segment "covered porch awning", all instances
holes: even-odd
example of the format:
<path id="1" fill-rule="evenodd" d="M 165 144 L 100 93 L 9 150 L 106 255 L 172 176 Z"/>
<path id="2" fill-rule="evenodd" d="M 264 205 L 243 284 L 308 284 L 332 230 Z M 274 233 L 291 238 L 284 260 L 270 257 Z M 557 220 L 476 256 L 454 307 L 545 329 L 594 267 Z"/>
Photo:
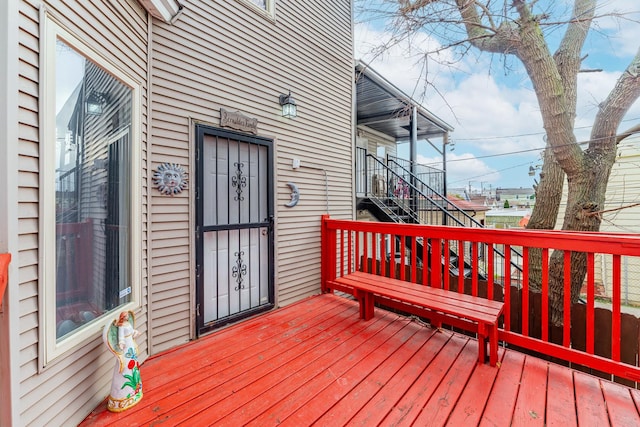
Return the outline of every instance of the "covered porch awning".
<path id="1" fill-rule="evenodd" d="M 396 144 L 409 142 L 409 169 L 412 176 L 416 177 L 422 170 L 439 169 L 417 164 L 417 149 L 419 141 L 425 141 L 441 156 L 442 161 L 440 185 L 435 186 L 446 196 L 446 146 L 449 142 L 448 133 L 453 130 L 451 126 L 426 109 L 363 62 L 356 60 L 355 71 L 356 93 L 356 123 L 358 127 L 365 127 L 391 138 Z M 371 177 L 363 176 L 364 181 L 356 185 L 368 186 Z M 367 175 L 367 168 L 363 165 L 356 164 L 356 168 Z M 438 144 L 434 143 L 434 139 L 441 139 Z M 416 198 L 415 193 L 412 198 Z"/>
<path id="2" fill-rule="evenodd" d="M 407 142 L 414 138 L 418 140 L 441 137 L 453 130 L 451 126 L 430 112 L 375 71 L 365 63 L 356 60 L 355 72 L 356 86 L 357 125 L 363 125 L 393 138 L 398 142 Z M 416 133 L 412 135 L 411 117 L 415 111 L 416 119 Z"/>

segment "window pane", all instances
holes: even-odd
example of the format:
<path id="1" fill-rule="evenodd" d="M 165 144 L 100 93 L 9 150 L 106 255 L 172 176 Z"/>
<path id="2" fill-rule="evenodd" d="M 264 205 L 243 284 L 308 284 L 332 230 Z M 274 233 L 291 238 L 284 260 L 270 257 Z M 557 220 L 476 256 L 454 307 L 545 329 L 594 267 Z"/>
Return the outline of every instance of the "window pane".
<path id="1" fill-rule="evenodd" d="M 266 0 L 251 0 L 252 2 L 253 3 L 261 8 L 266 10 L 267 4 L 266 5 Z"/>
<path id="2" fill-rule="evenodd" d="M 131 301 L 130 230 L 131 149 L 132 89 L 59 39 L 56 44 L 56 151 L 55 189 L 56 209 L 56 338 L 61 338 L 104 313 Z"/>

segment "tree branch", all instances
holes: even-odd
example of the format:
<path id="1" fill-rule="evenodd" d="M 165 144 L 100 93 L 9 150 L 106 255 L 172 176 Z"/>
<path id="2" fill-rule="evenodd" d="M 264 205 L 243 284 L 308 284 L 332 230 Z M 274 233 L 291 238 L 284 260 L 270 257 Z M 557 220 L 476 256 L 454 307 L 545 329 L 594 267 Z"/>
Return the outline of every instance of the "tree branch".
<path id="1" fill-rule="evenodd" d="M 574 5 L 573 14 L 562 40 L 554 56 L 555 61 L 563 83 L 568 111 L 571 117 L 572 124 L 575 123 L 577 98 L 577 80 L 582 60 L 580 56 L 595 13 L 596 0 L 576 0 Z"/>
<path id="2" fill-rule="evenodd" d="M 482 19 L 478 11 L 478 7 L 473 0 L 455 0 L 463 20 L 463 23 L 467 32 L 470 44 L 483 51 L 504 54 L 514 54 L 517 50 L 519 43 L 519 38 L 517 30 L 513 24 L 507 21 L 503 21 L 497 28 L 492 28 L 494 32 L 489 32 L 482 23 Z"/>
<path id="3" fill-rule="evenodd" d="M 589 150 L 601 151 L 610 148 L 619 141 L 616 135 L 617 130 L 625 114 L 633 104 L 640 96 L 640 48 L 629 65 L 619 78 L 614 88 L 605 101 L 601 104 L 593 125 Z"/>
<path id="4" fill-rule="evenodd" d="M 557 162 L 568 175 L 579 171 L 582 165 L 583 153 L 576 140 L 573 130 L 573 121 L 568 112 L 565 87 L 557 65 L 550 53 L 537 19 L 532 13 L 524 0 L 513 0 L 520 17 L 519 21 L 521 42 L 517 55 L 522 62 L 533 85 L 536 94 L 548 140 Z"/>

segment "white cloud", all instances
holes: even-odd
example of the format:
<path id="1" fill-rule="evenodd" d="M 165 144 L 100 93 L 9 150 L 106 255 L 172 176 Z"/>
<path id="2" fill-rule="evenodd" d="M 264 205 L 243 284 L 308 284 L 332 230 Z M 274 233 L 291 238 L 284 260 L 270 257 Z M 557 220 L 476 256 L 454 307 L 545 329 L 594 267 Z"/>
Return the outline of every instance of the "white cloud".
<path id="1" fill-rule="evenodd" d="M 605 32 L 608 36 L 605 45 L 611 48 L 605 52 L 609 55 L 614 55 L 620 57 L 634 56 L 637 52 L 640 45 L 638 41 L 638 30 L 640 18 L 640 3 L 636 0 L 609 0 L 602 3 L 598 9 L 596 15 L 606 15 L 596 21 L 597 27 Z"/>

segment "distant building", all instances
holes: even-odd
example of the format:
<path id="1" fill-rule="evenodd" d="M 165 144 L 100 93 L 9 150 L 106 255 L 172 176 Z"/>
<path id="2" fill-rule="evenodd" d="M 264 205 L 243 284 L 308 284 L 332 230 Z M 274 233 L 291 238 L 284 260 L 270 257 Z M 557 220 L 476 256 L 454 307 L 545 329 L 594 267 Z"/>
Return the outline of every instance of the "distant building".
<path id="1" fill-rule="evenodd" d="M 495 199 L 498 206 L 508 207 L 531 208 L 535 205 L 535 190 L 532 188 L 521 188 L 496 188 L 495 193 Z M 508 206 L 504 205 L 508 202 Z"/>
<path id="2" fill-rule="evenodd" d="M 447 199 L 470 216 L 483 225 L 485 222 L 485 213 L 491 209 L 487 206 L 481 201 L 471 200 L 465 200 L 456 195 L 448 194 Z"/>
<path id="3" fill-rule="evenodd" d="M 531 210 L 514 207 L 515 208 L 502 208 L 492 209 L 484 213 L 485 219 L 485 227 L 504 229 L 513 228 L 524 228 L 526 225 L 531 214 Z"/>

